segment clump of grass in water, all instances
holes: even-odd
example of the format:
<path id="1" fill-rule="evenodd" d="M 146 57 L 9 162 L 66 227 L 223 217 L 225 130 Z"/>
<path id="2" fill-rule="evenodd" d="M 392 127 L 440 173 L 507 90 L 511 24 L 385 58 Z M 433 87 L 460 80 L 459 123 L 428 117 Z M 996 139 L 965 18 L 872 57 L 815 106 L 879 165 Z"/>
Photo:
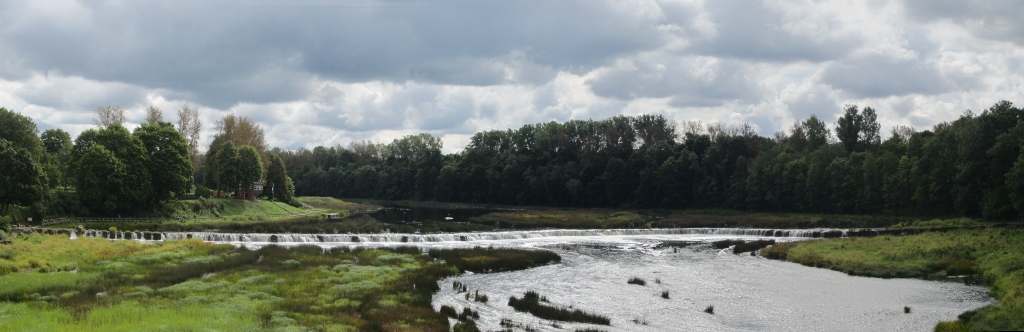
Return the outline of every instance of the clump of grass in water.
<path id="1" fill-rule="evenodd" d="M 666 290 L 661 293 L 661 297 L 665 299 L 669 299 L 670 298 L 669 293 L 670 292 Z"/>
<path id="2" fill-rule="evenodd" d="M 607 317 L 582 311 L 578 309 L 572 310 L 545 305 L 541 304 L 542 298 L 538 293 L 531 291 L 527 291 L 521 299 L 512 296 L 509 300 L 508 304 L 513 307 L 516 311 L 527 312 L 539 318 L 553 320 L 587 323 L 603 325 L 610 325 L 610 319 Z"/>
<path id="3" fill-rule="evenodd" d="M 754 241 L 736 244 L 733 250 L 733 254 L 738 254 L 746 252 L 752 252 L 766 247 L 770 245 L 773 245 L 777 242 L 774 240 L 758 240 Z"/>
<path id="4" fill-rule="evenodd" d="M 631 277 L 627 282 L 627 284 L 633 284 L 637 285 L 644 286 L 646 285 L 646 281 L 643 279 L 636 277 Z"/>
<path id="5" fill-rule="evenodd" d="M 712 247 L 716 249 L 723 249 L 736 245 L 742 244 L 745 242 L 742 240 L 737 240 L 727 239 L 729 240 L 725 240 L 715 241 L 711 243 Z"/>
<path id="6" fill-rule="evenodd" d="M 714 314 L 714 307 L 713 305 L 709 305 L 704 311 L 706 313 L 710 314 Z"/>
<path id="7" fill-rule="evenodd" d="M 911 308 L 909 306 L 905 306 L 904 309 L 904 313 L 907 314 L 911 313 Z"/>

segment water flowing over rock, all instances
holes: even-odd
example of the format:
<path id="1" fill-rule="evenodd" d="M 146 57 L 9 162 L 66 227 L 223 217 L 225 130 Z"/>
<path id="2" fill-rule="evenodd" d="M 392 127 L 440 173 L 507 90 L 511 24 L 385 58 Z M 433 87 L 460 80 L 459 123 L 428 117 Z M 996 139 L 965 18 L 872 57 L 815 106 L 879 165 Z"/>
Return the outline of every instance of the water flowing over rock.
<path id="1" fill-rule="evenodd" d="M 831 229 L 757 229 L 735 228 L 677 228 L 675 229 L 655 229 L 561 230 L 541 230 L 422 234 L 405 234 L 395 233 L 373 234 L 348 234 L 238 233 L 198 232 L 118 232 L 112 235 L 103 230 L 85 230 L 81 236 L 117 239 L 140 240 L 189 239 L 194 238 L 209 242 L 238 243 L 254 242 L 263 243 L 416 243 L 457 242 L 499 240 L 515 240 L 556 237 L 642 236 L 653 235 L 710 235 L 791 238 L 824 238 L 846 237 L 851 230 Z M 858 233 L 862 233 L 866 230 L 854 230 Z"/>

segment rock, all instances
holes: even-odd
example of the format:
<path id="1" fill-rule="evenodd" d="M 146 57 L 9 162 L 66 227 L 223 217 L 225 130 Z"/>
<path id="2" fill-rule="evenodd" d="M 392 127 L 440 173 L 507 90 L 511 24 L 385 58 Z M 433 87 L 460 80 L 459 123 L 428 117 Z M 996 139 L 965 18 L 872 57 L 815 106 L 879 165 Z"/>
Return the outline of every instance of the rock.
<path id="1" fill-rule="evenodd" d="M 96 293 L 96 298 L 99 299 L 105 298 L 107 295 L 107 293 L 105 292 L 100 292 Z"/>

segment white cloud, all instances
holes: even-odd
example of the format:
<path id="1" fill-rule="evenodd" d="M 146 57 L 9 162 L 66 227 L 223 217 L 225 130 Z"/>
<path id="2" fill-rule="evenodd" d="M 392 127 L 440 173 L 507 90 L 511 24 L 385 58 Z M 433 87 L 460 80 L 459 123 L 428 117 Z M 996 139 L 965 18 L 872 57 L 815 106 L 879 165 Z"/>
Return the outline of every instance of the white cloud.
<path id="1" fill-rule="evenodd" d="M 205 124 L 203 144 L 208 144 L 215 121 L 228 112 L 251 117 L 265 127 L 269 144 L 286 148 L 347 144 L 354 140 L 384 141 L 425 131 L 443 139 L 446 152 L 458 151 L 477 131 L 518 127 L 528 123 L 604 118 L 621 114 L 662 114 L 674 120 L 754 124 L 764 136 L 813 114 L 831 122 L 846 103 L 878 109 L 883 126 L 910 125 L 923 128 L 954 119 L 967 109 L 979 111 L 1002 99 L 1024 103 L 1024 24 L 1016 1 L 992 1 L 978 4 L 951 1 L 885 0 L 715 0 L 431 1 L 260 1 L 211 3 L 203 1 L 94 2 L 55 0 L 0 3 L 0 50 L 0 105 L 30 115 L 42 129 L 60 127 L 75 135 L 92 126 L 92 111 L 100 105 L 125 106 L 131 125 L 142 121 L 145 106 L 159 106 L 170 121 L 183 103 L 199 108 Z"/>

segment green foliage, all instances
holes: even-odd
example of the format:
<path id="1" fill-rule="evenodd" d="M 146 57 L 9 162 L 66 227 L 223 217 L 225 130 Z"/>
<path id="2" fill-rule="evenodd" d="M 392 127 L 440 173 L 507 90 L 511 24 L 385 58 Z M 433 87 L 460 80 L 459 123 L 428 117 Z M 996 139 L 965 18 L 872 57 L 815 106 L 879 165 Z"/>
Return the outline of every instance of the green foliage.
<path id="1" fill-rule="evenodd" d="M 42 153 L 42 146 L 40 138 L 38 136 L 38 128 L 31 118 L 0 106 L 0 139 L 8 141 L 14 149 L 25 149 L 33 159 L 38 159 Z"/>
<path id="2" fill-rule="evenodd" d="M 411 136 L 386 144 L 358 142 L 346 147 L 324 147 L 294 151 L 275 150 L 273 154 L 281 157 L 298 195 L 386 199 L 434 200 L 488 204 L 582 207 L 755 210 L 753 211 L 985 217 L 1005 220 L 1024 216 L 1021 185 L 1024 172 L 1012 172 L 1024 143 L 1024 111 L 1007 102 L 1000 102 L 978 115 L 967 113 L 958 120 L 918 132 L 908 127 L 896 127 L 885 143 L 880 142 L 880 126 L 875 109 L 850 105 L 834 127 L 839 141 L 834 141 L 829 126 L 815 116 L 795 123 L 790 131 L 771 138 L 758 136 L 748 127 L 690 126 L 680 138 L 672 134 L 675 130 L 664 118 L 647 116 L 532 124 L 509 130 L 496 130 L 476 133 L 462 152 L 442 156 L 430 136 Z"/>
<path id="3" fill-rule="evenodd" d="M 186 193 L 191 188 L 192 182 L 193 169 L 189 156 L 188 144 L 184 137 L 176 130 L 172 124 L 165 122 L 154 124 L 144 123 L 134 131 L 133 136 L 137 137 L 144 145 L 148 153 L 148 169 L 151 176 L 151 183 L 155 195 L 151 196 L 154 202 L 166 200 L 174 196 Z"/>
<path id="4" fill-rule="evenodd" d="M 241 182 L 238 166 L 238 162 L 239 158 L 238 151 L 232 142 L 227 142 L 216 155 L 214 160 L 217 166 L 218 172 L 215 178 L 217 182 L 217 188 L 222 191 L 233 192 L 238 189 L 237 185 Z"/>
<path id="5" fill-rule="evenodd" d="M 43 182 L 44 176 L 36 161 L 32 157 L 27 149 L 17 148 L 4 138 L 0 138 L 0 170 L 4 170 L 0 174 L 0 216 L 6 215 L 11 204 L 29 205 L 43 198 L 45 187 Z M 0 108 L 0 115 L 7 110 Z"/>
<path id="6" fill-rule="evenodd" d="M 206 198 L 210 198 L 212 194 L 212 190 L 202 185 L 197 185 L 195 191 L 196 196 L 199 197 Z"/>
<path id="7" fill-rule="evenodd" d="M 141 140 L 119 124 L 112 124 L 102 129 L 90 129 L 79 135 L 75 142 L 72 163 L 75 170 L 78 194 L 84 205 L 94 213 L 110 215 L 115 213 L 137 211 L 153 201 L 153 184 L 149 169 L 150 161 L 149 153 Z"/>
<path id="8" fill-rule="evenodd" d="M 263 176 L 263 166 L 259 152 L 251 146 L 245 146 L 239 147 L 238 154 L 237 163 L 235 167 L 238 173 L 238 188 L 242 188 L 243 192 L 247 192 L 253 188 L 253 183 L 260 180 Z"/>
<path id="9" fill-rule="evenodd" d="M 270 191 L 268 196 L 272 195 L 277 201 L 287 202 L 291 201 L 294 196 L 294 185 L 291 179 L 288 175 L 283 159 L 274 153 L 268 153 L 269 164 L 267 170 L 266 180 L 264 192 Z"/>

